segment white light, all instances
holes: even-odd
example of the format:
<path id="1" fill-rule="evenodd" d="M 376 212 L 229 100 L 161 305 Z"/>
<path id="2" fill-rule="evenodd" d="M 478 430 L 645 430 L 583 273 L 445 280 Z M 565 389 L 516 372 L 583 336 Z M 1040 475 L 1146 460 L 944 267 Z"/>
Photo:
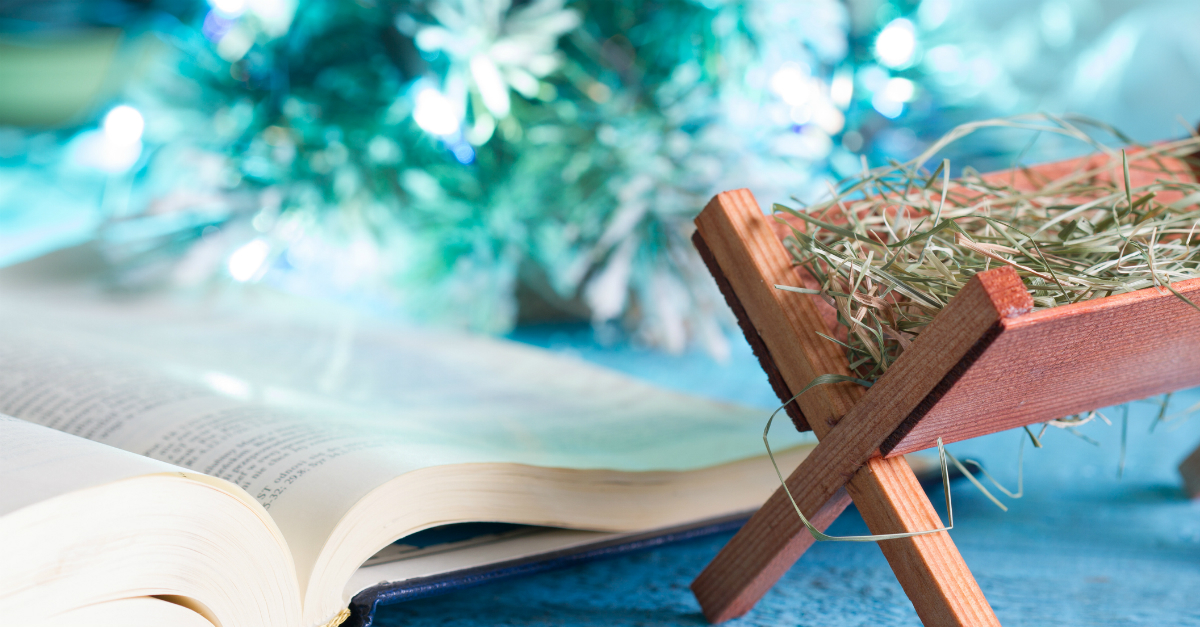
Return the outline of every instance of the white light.
<path id="1" fill-rule="evenodd" d="M 297 0 L 245 0 L 246 9 L 256 16 L 265 34 L 271 37 L 278 37 L 286 33 L 291 23 L 297 8 Z"/>
<path id="2" fill-rule="evenodd" d="M 456 107 L 448 98 L 433 88 L 426 87 L 417 93 L 413 113 L 414 121 L 425 131 L 435 135 L 443 136 L 450 135 L 458 131 L 460 123 L 458 117 L 455 113 Z"/>
<path id="3" fill-rule="evenodd" d="M 913 82 L 904 78 L 892 78 L 887 83 L 883 91 L 886 98 L 898 102 L 908 102 L 912 100 L 915 92 L 915 86 Z"/>
<path id="4" fill-rule="evenodd" d="M 203 377 L 205 382 L 212 389 L 220 394 L 242 400 L 250 400 L 253 395 L 253 390 L 250 384 L 244 380 L 216 371 L 205 373 Z"/>
<path id="5" fill-rule="evenodd" d="M 774 73 L 770 80 L 770 89 L 781 97 L 785 103 L 794 107 L 806 104 L 812 97 L 817 89 L 809 68 L 792 63 L 787 63 Z"/>
<path id="6" fill-rule="evenodd" d="M 884 93 L 877 93 L 872 99 L 872 105 L 875 110 L 882 115 L 890 119 L 894 119 L 903 113 L 904 103 L 889 99 Z"/>
<path id="7" fill-rule="evenodd" d="M 922 27 L 926 30 L 932 30 L 942 25 L 949 16 L 953 8 L 950 0 L 923 0 L 921 3 L 917 13 L 918 19 Z"/>
<path id="8" fill-rule="evenodd" d="M 827 134 L 832 136 L 842 131 L 845 125 L 845 116 L 839 109 L 826 103 L 825 105 L 818 108 L 813 117 L 813 122 Z"/>
<path id="9" fill-rule="evenodd" d="M 875 55 L 881 62 L 890 67 L 897 68 L 907 65 L 913 58 L 916 48 L 916 39 L 914 26 L 909 20 L 901 18 L 892 21 L 879 34 L 875 42 Z"/>
<path id="10" fill-rule="evenodd" d="M 854 87 L 853 76 L 850 72 L 843 71 L 836 74 L 833 79 L 830 89 L 830 100 L 837 106 L 843 109 L 848 107 L 852 99 Z"/>
<path id="11" fill-rule="evenodd" d="M 470 61 L 469 65 L 471 73 L 485 106 L 496 118 L 501 119 L 507 117 L 510 111 L 511 103 L 508 91 L 508 87 L 495 64 L 485 55 L 480 54 L 474 56 Z"/>
<path id="12" fill-rule="evenodd" d="M 263 239 L 255 239 L 239 248 L 228 259 L 228 270 L 231 276 L 238 282 L 244 282 L 250 280 L 259 270 L 267 258 L 270 248 L 269 244 Z"/>
<path id="13" fill-rule="evenodd" d="M 112 144 L 119 146 L 128 146 L 136 144 L 140 141 L 144 128 L 144 120 L 141 114 L 135 109 L 127 105 L 121 105 L 111 109 L 104 119 L 103 124 L 105 139 Z"/>
<path id="14" fill-rule="evenodd" d="M 209 4 L 219 13 L 227 17 L 235 17 L 240 15 L 246 10 L 246 4 L 245 0 L 209 0 Z"/>
<path id="15" fill-rule="evenodd" d="M 123 144 L 112 141 L 104 130 L 89 130 L 81 133 L 71 140 L 68 150 L 72 162 L 81 166 L 94 169 L 111 174 L 120 174 L 126 172 L 138 162 L 142 149 L 142 143 Z"/>

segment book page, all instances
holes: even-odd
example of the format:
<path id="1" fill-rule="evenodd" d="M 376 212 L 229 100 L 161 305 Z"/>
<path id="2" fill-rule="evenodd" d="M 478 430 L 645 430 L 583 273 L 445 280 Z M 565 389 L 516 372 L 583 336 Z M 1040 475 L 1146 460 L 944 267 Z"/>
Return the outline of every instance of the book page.
<path id="1" fill-rule="evenodd" d="M 69 310 L 7 306 L 0 309 L 0 410 L 47 426 L 234 482 L 269 510 L 292 549 L 302 587 L 323 544 L 344 513 L 372 489 L 397 476 L 428 466 L 474 462 L 509 462 L 541 466 L 627 470 L 686 470 L 761 455 L 762 413 L 665 392 L 598 368 L 501 341 L 406 332 L 380 327 L 343 312 L 316 320 L 293 320 L 275 310 L 252 317 L 183 313 L 169 307 L 90 304 Z M 781 432 L 780 449 L 799 439 Z"/>
<path id="2" fill-rule="evenodd" d="M 133 477 L 180 470 L 170 465 L 66 434 L 35 424 L 0 414 L 0 476 L 4 479 L 0 491 L 0 517 L 22 508 L 72 492 Z"/>
<path id="3" fill-rule="evenodd" d="M 130 610 L 151 610 L 152 615 L 211 625 L 298 625 L 301 607 L 296 575 L 282 537 L 266 513 L 239 490 L 218 479 L 188 472 L 181 468 L 15 418 L 0 415 L 0 575 L 0 622 L 8 625 L 69 624 L 113 623 L 114 612 L 93 612 L 90 608 L 113 602 L 129 607 L 128 599 L 153 595 L 196 610 L 195 616 L 145 603 L 133 605 Z M 148 618 L 134 613 L 123 624 L 151 624 Z"/>

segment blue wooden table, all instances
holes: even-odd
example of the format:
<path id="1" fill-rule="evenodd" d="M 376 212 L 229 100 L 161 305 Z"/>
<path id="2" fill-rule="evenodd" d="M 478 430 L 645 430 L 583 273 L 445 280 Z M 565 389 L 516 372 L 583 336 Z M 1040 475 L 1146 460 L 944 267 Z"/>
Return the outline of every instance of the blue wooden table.
<path id="1" fill-rule="evenodd" d="M 1158 399 L 1128 405 L 1127 449 L 1123 476 L 1118 478 L 1123 408 L 1104 410 L 1112 427 L 1098 420 L 1078 430 L 1092 442 L 1054 427 L 1047 432 L 1042 449 L 1025 448 L 1025 496 L 1018 500 L 999 497 L 1010 509 L 1004 513 L 964 480 L 953 484 L 956 525 L 952 536 L 1004 626 L 1200 625 L 1200 503 L 1185 499 L 1175 465 L 1200 442 L 1200 416 L 1150 427 L 1159 411 Z M 687 586 L 730 537 L 723 535 L 381 609 L 377 624 L 390 627 L 514 625 L 653 626 L 705 624 Z M 917 617 L 876 544 L 818 543 L 746 617 L 727 623 L 731 627 L 766 625 L 836 626 L 919 625 Z M 700 353 L 671 357 L 622 345 L 599 347 L 585 328 L 543 327 L 519 330 L 513 338 L 578 356 L 671 388 L 762 407 L 765 418 L 776 402 L 748 348 L 738 342 L 728 363 L 718 364 Z M 1007 432 L 948 446 L 956 456 L 980 459 L 998 480 L 1015 490 L 1020 432 Z M 852 507 L 830 529 L 836 535 L 869 533 Z M 1167 414 L 1178 413 L 1200 402 L 1200 389 L 1174 394 Z M 945 515 L 941 487 L 930 490 L 930 500 Z"/>

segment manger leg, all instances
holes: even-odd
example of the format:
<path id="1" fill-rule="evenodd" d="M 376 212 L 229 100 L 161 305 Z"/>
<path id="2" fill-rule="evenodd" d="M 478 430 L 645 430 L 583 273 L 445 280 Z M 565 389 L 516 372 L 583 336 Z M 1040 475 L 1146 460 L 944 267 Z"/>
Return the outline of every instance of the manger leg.
<path id="1" fill-rule="evenodd" d="M 776 490 L 768 500 L 722 549 L 690 586 L 707 620 L 712 623 L 720 623 L 744 615 L 760 600 L 815 541 L 800 521 L 787 497 L 781 488 Z M 815 505 L 803 493 L 803 465 L 787 479 L 787 484 L 812 524 L 824 532 L 852 501 L 845 490 L 839 490 L 823 505 Z"/>
<path id="2" fill-rule="evenodd" d="M 944 340 L 928 340 L 935 328 L 918 338 L 939 348 L 918 362 L 916 377 L 885 378 L 872 390 L 879 401 L 863 405 L 864 389 L 846 382 L 819 386 L 797 400 L 805 418 L 796 425 L 811 427 L 822 442 L 802 467 L 819 453 L 833 459 L 817 466 L 822 472 L 793 474 L 801 489 L 807 484 L 818 497 L 810 502 L 798 495 L 801 508 L 830 523 L 840 507 L 824 508 L 840 486 L 845 485 L 874 533 L 927 530 L 941 524 L 904 459 L 869 459 L 874 451 L 937 385 L 951 372 L 1010 309 L 1007 296 L 978 283 L 965 300 L 959 298 L 937 319 L 944 320 L 951 308 L 956 310 Z M 845 355 L 818 333 L 829 329 L 810 298 L 784 298 L 773 286 L 795 283 L 791 259 L 747 189 L 718 194 L 697 219 L 697 246 L 752 343 L 757 336 L 765 350 L 760 356 L 769 372 L 776 369 L 788 393 L 781 395 L 786 402 L 793 390 L 803 390 L 820 374 L 850 375 Z M 747 526 L 692 585 L 708 616 L 716 620 L 743 614 L 808 546 L 809 540 L 794 540 L 803 531 L 798 521 L 784 523 L 786 495 L 773 495 L 774 507 Z M 998 621 L 946 533 L 884 543 L 883 551 L 926 625 L 998 625 Z M 1014 272 L 1009 277 L 1025 300 L 1030 299 Z M 833 486 L 823 482 L 833 474 L 837 480 Z"/>
<path id="3" fill-rule="evenodd" d="M 785 494 L 779 488 L 690 586 L 708 620 L 715 623 L 735 618 L 749 611 L 814 542 L 812 535 L 803 527 Z M 944 526 L 906 461 L 900 456 L 886 459 L 872 458 L 854 474 L 845 491 L 839 491 L 822 506 L 813 500 L 823 498 L 803 463 L 786 481 L 803 512 L 817 512 L 809 517 L 811 523 L 823 532 L 853 499 L 873 534 L 899 533 L 938 528 Z M 878 543 L 924 625 L 1000 625 L 949 535 L 944 532 Z"/>
<path id="4" fill-rule="evenodd" d="M 1185 491 L 1189 498 L 1196 499 L 1200 499 L 1200 447 L 1198 447 L 1181 463 L 1178 469 L 1182 477 Z"/>
<path id="5" fill-rule="evenodd" d="M 895 574 L 925 626 L 999 626 L 999 622 L 947 531 L 903 539 L 882 541 L 878 543 Z M 943 523 L 927 498 L 922 487 L 902 456 L 888 458 L 873 458 L 859 470 L 847 485 L 847 490 L 873 534 L 911 532 L 942 527 Z"/>

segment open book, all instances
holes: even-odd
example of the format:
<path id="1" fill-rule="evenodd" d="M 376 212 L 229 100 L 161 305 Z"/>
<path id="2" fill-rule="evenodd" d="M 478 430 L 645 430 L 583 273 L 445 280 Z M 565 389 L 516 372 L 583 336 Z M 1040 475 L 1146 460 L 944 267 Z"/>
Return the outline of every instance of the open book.
<path id="1" fill-rule="evenodd" d="M 356 315 L 259 293 L 244 293 L 234 307 L 193 300 L 119 302 L 85 295 L 86 289 L 32 290 L 19 273 L 0 278 L 0 415 L 0 460 L 0 621 L 7 625 L 190 625 L 314 627 L 342 622 L 353 595 L 380 582 L 475 566 L 609 539 L 727 519 L 754 510 L 776 487 L 775 474 L 761 453 L 762 412 L 672 393 L 572 359 L 501 341 L 398 329 Z M 502 528 L 494 544 L 470 539 L 447 544 L 475 547 L 468 552 L 429 552 L 398 540 L 441 525 L 471 522 L 511 523 L 556 528 L 541 534 Z M 801 435 L 779 430 L 780 465 L 795 467 L 808 449 Z"/>

